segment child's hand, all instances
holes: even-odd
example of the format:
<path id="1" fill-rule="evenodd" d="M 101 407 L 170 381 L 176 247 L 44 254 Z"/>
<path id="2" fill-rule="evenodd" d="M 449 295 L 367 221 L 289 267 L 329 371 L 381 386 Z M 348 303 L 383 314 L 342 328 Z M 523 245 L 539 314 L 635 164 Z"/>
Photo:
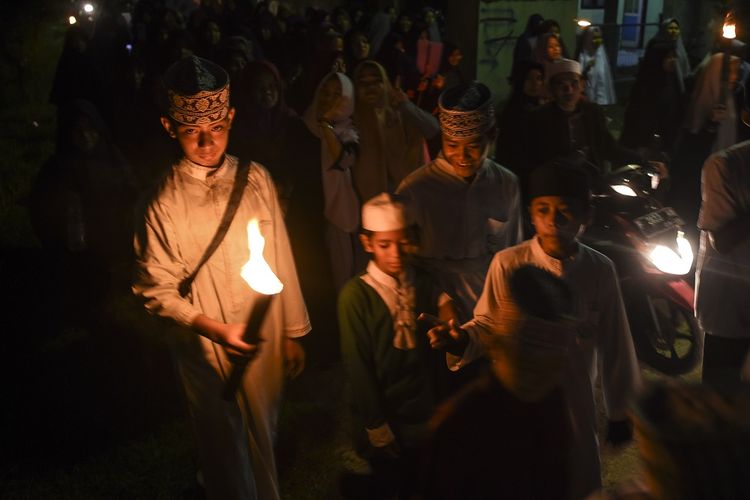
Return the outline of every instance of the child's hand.
<path id="1" fill-rule="evenodd" d="M 285 371 L 287 376 L 291 379 L 293 379 L 300 375 L 304 368 L 305 364 L 305 352 L 300 342 L 295 339 L 288 338 L 284 340 L 284 349 Z"/>
<path id="2" fill-rule="evenodd" d="M 455 320 L 451 319 L 448 323 L 442 322 L 428 331 L 427 334 L 432 348 L 438 350 L 442 350 L 456 356 L 462 356 L 465 349 L 468 343 L 468 333 L 456 324 Z"/>

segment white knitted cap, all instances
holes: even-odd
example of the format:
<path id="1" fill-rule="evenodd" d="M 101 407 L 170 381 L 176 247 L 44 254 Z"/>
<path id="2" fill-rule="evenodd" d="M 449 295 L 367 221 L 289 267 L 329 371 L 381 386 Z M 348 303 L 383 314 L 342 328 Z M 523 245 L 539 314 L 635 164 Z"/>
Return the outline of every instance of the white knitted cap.
<path id="1" fill-rule="evenodd" d="M 546 76 L 547 81 L 551 80 L 555 76 L 564 73 L 573 73 L 578 75 L 582 75 L 582 71 L 580 63 L 578 61 L 567 59 L 560 59 L 546 65 Z"/>
<path id="2" fill-rule="evenodd" d="M 365 203 L 362 209 L 362 225 L 363 229 L 375 232 L 392 231 L 406 228 L 407 227 L 402 204 L 394 200 L 389 193 L 382 193 L 377 195 Z"/>

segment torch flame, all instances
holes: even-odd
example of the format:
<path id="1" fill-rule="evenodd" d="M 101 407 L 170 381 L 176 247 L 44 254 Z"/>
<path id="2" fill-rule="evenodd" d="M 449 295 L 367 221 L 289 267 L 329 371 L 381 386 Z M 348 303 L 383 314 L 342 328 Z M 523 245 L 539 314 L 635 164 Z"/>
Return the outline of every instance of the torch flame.
<path id="1" fill-rule="evenodd" d="M 724 24 L 722 30 L 722 34 L 723 38 L 728 39 L 735 39 L 736 37 L 736 25 L 734 24 Z"/>
<path id="2" fill-rule="evenodd" d="M 241 268 L 241 276 L 248 284 L 252 289 L 259 293 L 267 295 L 279 294 L 283 288 L 283 284 L 279 280 L 263 257 L 263 252 L 265 244 L 265 240 L 260 231 L 257 219 L 251 219 L 247 226 L 248 242 L 250 252 L 249 261 Z"/>

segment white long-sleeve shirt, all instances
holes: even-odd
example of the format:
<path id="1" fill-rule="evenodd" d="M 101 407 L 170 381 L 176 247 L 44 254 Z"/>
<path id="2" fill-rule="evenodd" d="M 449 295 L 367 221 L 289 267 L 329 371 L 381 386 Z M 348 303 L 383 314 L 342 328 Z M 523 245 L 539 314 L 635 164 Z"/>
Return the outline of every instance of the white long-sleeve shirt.
<path id="1" fill-rule="evenodd" d="M 601 379 L 607 418 L 615 421 L 624 419 L 640 382 L 640 373 L 614 266 L 609 258 L 580 243 L 574 256 L 564 261 L 546 255 L 536 237 L 497 253 L 493 259 L 488 272 L 485 286 L 474 311 L 474 318 L 463 327 L 469 332 L 471 341 L 461 364 L 479 355 L 483 338 L 493 334 L 495 317 L 500 299 L 510 299 L 509 278 L 513 271 L 524 265 L 533 265 L 548 271 L 570 283 L 577 295 L 576 316 L 583 320 L 576 346 L 571 350 L 563 381 L 563 387 L 568 403 L 574 430 L 571 463 L 574 468 L 571 472 L 573 498 L 581 498 L 601 485 L 594 394 L 594 384 L 598 374 Z"/>

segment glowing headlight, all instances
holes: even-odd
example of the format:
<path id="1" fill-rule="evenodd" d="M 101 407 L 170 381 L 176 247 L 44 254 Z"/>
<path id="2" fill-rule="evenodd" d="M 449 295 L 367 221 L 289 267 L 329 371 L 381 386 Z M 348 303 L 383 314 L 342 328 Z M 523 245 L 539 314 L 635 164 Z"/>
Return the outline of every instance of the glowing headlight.
<path id="1" fill-rule="evenodd" d="M 637 196 L 636 192 L 630 187 L 626 185 L 622 184 L 618 185 L 611 185 L 611 188 L 618 193 L 625 196 L 633 197 Z"/>
<path id="2" fill-rule="evenodd" d="M 76 16 L 69 16 L 68 20 L 70 25 L 72 25 L 76 24 L 77 20 L 75 17 Z"/>
<path id="3" fill-rule="evenodd" d="M 91 13 L 94 11 L 94 7 L 92 4 L 88 3 L 86 3 L 85 5 L 84 3 L 83 9 L 85 12 L 90 14 Z"/>
<path id="4" fill-rule="evenodd" d="M 655 245 L 648 255 L 649 260 L 661 271 L 668 274 L 683 275 L 688 273 L 692 267 L 693 259 L 693 252 L 690 242 L 684 237 L 684 233 L 679 231 L 676 239 L 677 247 L 677 252 L 670 248 L 663 245 Z"/>

